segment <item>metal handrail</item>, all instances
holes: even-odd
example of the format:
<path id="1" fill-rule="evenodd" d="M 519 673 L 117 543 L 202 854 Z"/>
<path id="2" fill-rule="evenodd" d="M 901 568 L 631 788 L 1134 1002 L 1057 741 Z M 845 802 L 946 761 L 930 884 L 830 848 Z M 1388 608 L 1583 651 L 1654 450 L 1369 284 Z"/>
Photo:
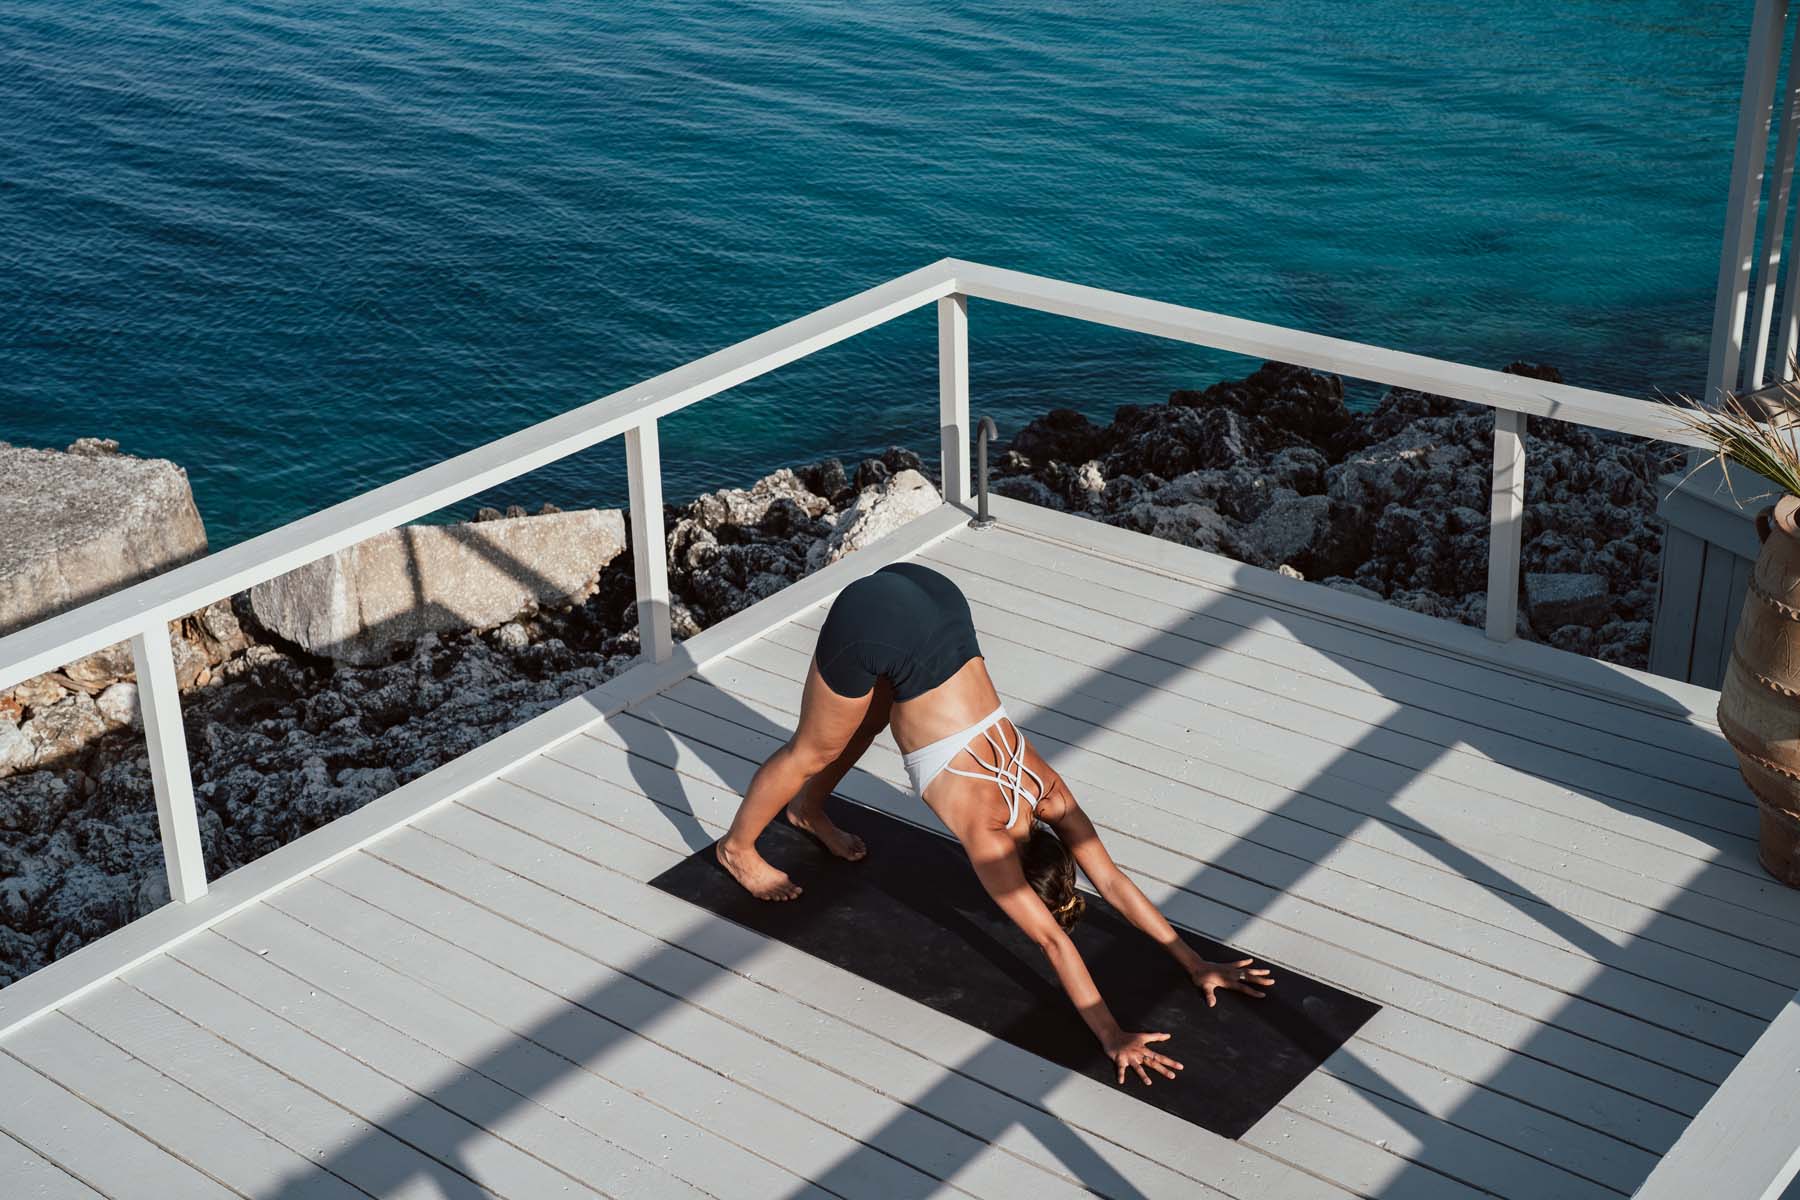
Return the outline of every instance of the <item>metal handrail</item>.
<path id="1" fill-rule="evenodd" d="M 969 526 L 976 529 L 990 528 L 995 522 L 989 511 L 989 448 L 990 440 L 997 437 L 997 427 L 991 416 L 983 416 L 978 423 L 977 438 L 977 462 L 978 466 L 977 515 L 969 521 Z"/>

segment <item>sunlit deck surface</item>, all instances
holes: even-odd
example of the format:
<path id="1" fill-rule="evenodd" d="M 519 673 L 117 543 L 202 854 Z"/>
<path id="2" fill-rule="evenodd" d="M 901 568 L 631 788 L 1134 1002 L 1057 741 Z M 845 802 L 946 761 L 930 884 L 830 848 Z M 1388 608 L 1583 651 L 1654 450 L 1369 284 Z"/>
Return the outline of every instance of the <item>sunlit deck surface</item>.
<path id="1" fill-rule="evenodd" d="M 945 511 L 890 539 L 885 554 L 910 553 L 963 585 L 1008 708 L 1073 786 L 1117 857 L 1176 922 L 1384 1005 L 1365 1028 L 1240 1141 L 1226 1141 L 648 887 L 645 881 L 720 834 L 754 768 L 789 732 L 826 593 L 883 560 L 867 551 L 709 634 L 698 671 L 665 670 L 622 712 L 584 716 L 490 780 L 438 773 L 445 802 L 15 1030 L 0 1046 L 0 1173 L 9 1196 L 815 1196 L 1404 1197 L 1629 1195 L 1800 983 L 1800 897 L 1768 881 L 1755 860 L 1755 815 L 1709 712 L 1713 694 L 1546 650 L 1505 667 L 1479 634 L 1076 518 L 1001 502 L 999 527 L 976 532 Z M 840 791 L 857 801 L 928 824 L 886 735 Z M 1232 1087 L 1190 1056 L 1180 1087 Z"/>

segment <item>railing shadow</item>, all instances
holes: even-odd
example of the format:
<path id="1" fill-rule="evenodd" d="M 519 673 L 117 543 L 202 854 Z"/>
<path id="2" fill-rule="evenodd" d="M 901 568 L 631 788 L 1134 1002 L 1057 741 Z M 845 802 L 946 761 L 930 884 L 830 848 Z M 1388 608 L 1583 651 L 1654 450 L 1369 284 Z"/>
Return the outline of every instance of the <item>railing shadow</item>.
<path id="1" fill-rule="evenodd" d="M 1591 958 L 1603 960 L 1586 985 L 1576 985 L 1558 1010 L 1537 1016 L 1539 1032 L 1520 1043 L 1498 1071 L 1468 1082 L 1477 1085 L 1466 1101 L 1446 1111 L 1391 1081 L 1382 1081 L 1388 1118 L 1425 1142 L 1427 1159 L 1433 1130 L 1442 1122 L 1483 1133 L 1481 1109 L 1484 1092 L 1511 1096 L 1526 1105 L 1542 1106 L 1542 1068 L 1560 1069 L 1569 1036 L 1595 1041 L 1603 1055 L 1633 1056 L 1632 1047 L 1593 1039 L 1583 1018 L 1563 1022 L 1578 1009 L 1584 1017 L 1612 1008 L 1613 1000 L 1588 995 L 1601 975 L 1618 972 L 1655 980 L 1674 943 L 1667 938 L 1675 922 L 1703 928 L 1717 921 L 1714 904 L 1700 911 L 1707 884 L 1749 874 L 1740 868 L 1752 825 L 1743 834 L 1723 829 L 1710 832 L 1689 820 L 1663 816 L 1639 801 L 1537 774 L 1532 762 L 1521 760 L 1517 737 L 1504 729 L 1459 723 L 1457 746 L 1436 746 L 1427 758 L 1406 763 L 1392 761 L 1387 743 L 1398 734 L 1379 720 L 1298 785 L 1287 784 L 1291 797 L 1312 796 L 1329 801 L 1346 779 L 1367 790 L 1367 766 L 1373 764 L 1392 778 L 1387 799 L 1391 804 L 1411 782 L 1424 779 L 1443 757 L 1465 747 L 1493 757 L 1497 776 L 1503 766 L 1536 777 L 1637 820 L 1654 821 L 1709 842 L 1716 853 L 1710 861 L 1696 859 L 1695 874 L 1620 946 L 1604 933 L 1558 907 L 1553 898 L 1539 895 L 1528 882 L 1509 873 L 1505 862 L 1478 857 L 1437 833 L 1415 812 L 1392 810 L 1356 814 L 1357 822 L 1380 821 L 1452 873 L 1481 884 L 1533 926 Z M 1233 651 L 1229 641 L 1207 644 L 1170 628 L 1156 632 L 1109 663 L 1088 669 L 1060 695 L 1037 702 L 1035 707 L 1089 721 L 1098 733 L 1107 706 L 1084 694 L 1084 681 L 1105 674 L 1155 693 L 1159 686 L 1200 669 L 1211 655 Z M 1305 820 L 1290 811 L 1291 803 L 1275 805 L 1225 852 L 1185 880 L 1171 880 L 1183 889 L 1204 895 L 1209 872 L 1222 871 L 1255 881 L 1278 896 L 1301 882 L 1314 865 L 1292 856 L 1286 874 L 1270 872 L 1265 833 L 1276 822 Z M 1396 1157 L 1397 1170 L 1388 1183 L 1394 1194 L 1430 1194 L 1430 1188 L 1454 1187 L 1460 1168 L 1445 1155 L 1428 1164 Z M 1622 1142 L 1621 1157 L 1635 1160 L 1645 1171 L 1667 1147 L 1667 1136 L 1646 1133 L 1629 1140 L 1615 1132 L 1632 1124 L 1624 1117 L 1591 1131 Z M 1696 998 L 1761 1024 L 1780 1010 L 1780 999 L 1744 1000 L 1722 981 L 1717 993 Z M 1656 1095 L 1635 1095 L 1617 1092 L 1622 1111 L 1641 1104 L 1686 1117 L 1698 1104 Z M 1620 677 L 1621 700 L 1652 710 L 1668 707 L 1661 694 Z M 1749 1048 L 1744 1036 L 1702 1034 L 1697 1039 L 1732 1060 Z M 1614 1187 L 1583 1174 L 1585 1163 L 1543 1159 L 1568 1173 L 1570 1186 Z M 1703 1094 L 1717 1084 L 1717 1075 L 1697 1073 L 1692 1066 L 1658 1064 L 1686 1078 Z M 1660 1025 L 1656 1017 L 1639 1013 L 1645 1034 L 1697 1037 L 1693 1029 Z M 748 710 L 734 719 L 778 739 L 787 732 Z M 1234 927 L 1207 930 L 1211 935 L 1227 941 L 1244 931 L 1260 913 L 1246 910 Z M 1748 808 L 1720 798 L 1721 823 L 1754 815 Z M 1042 737 L 1028 714 L 1020 722 L 1040 738 L 1053 762 L 1060 734 Z M 715 764 L 721 752 L 689 737 L 682 742 Z M 1380 696 L 1382 672 L 1370 671 L 1364 678 Z M 1496 1178 L 1477 1174 L 1471 1186 L 1495 1187 Z M 1372 1064 L 1360 1063 L 1359 1073 L 1380 1078 Z M 1653 773 L 1640 776 L 1646 788 L 1659 786 Z M 996 673 L 1003 692 L 1008 690 L 1005 672 Z M 1732 977 L 1732 969 L 1720 967 L 1721 980 Z M 1083 738 L 1061 744 L 1078 749 Z M 1244 949 L 1255 953 L 1254 937 Z M 1638 1056 L 1653 1061 L 1653 1051 Z M 1741 888 L 1745 879 L 1728 880 Z M 1529 1155 L 1530 1146 L 1514 1146 Z"/>
<path id="2" fill-rule="evenodd" d="M 1484 1100 L 1495 1093 L 1544 1110 L 1546 1121 L 1577 1120 L 1543 1105 L 1543 1072 L 1547 1069 L 1586 1079 L 1561 1062 L 1569 1037 L 1587 1040 L 1606 1056 L 1632 1056 L 1632 1048 L 1593 1037 L 1584 1020 L 1563 1021 L 1578 1010 L 1616 1009 L 1610 996 L 1593 996 L 1594 983 L 1609 971 L 1652 977 L 1670 949 L 1669 925 L 1712 917 L 1687 910 L 1686 898 L 1714 890 L 1698 886 L 1742 871 L 1724 860 L 1738 835 L 1719 829 L 1712 861 L 1699 860 L 1685 890 L 1658 909 L 1624 947 L 1509 874 L 1505 864 L 1460 848 L 1451 837 L 1435 835 L 1418 813 L 1391 806 L 1456 747 L 1440 745 L 1406 763 L 1391 758 L 1391 738 L 1412 737 L 1375 718 L 1351 745 L 1336 748 L 1296 782 L 1281 783 L 1289 799 L 1274 804 L 1229 846 L 1173 885 L 1202 896 L 1219 873 L 1257 882 L 1272 900 L 1299 886 L 1319 866 L 1289 853 L 1284 870 L 1271 870 L 1272 831 L 1282 821 L 1311 826 L 1299 802 L 1338 804 L 1346 779 L 1385 803 L 1374 813 L 1350 809 L 1353 829 L 1378 820 L 1455 875 L 1477 881 L 1550 937 L 1610 963 L 1579 984 L 1497 1068 L 1469 1081 L 1466 1097 L 1448 1106 L 1414 1093 L 1367 1061 L 1354 1062 L 1365 1093 L 1379 1095 L 1383 1120 L 1419 1140 L 1417 1151 L 1393 1151 L 1382 1195 L 1435 1197 L 1470 1188 L 1501 1195 L 1542 1196 L 1541 1179 L 1510 1183 L 1503 1168 L 1464 1165 L 1454 1154 L 1434 1150 L 1434 1136 L 1450 1124 L 1499 1142 Z M 864 1195 L 872 1173 L 888 1180 L 888 1195 L 934 1195 L 979 1153 L 1022 1124 L 1081 1186 L 1107 1196 L 1133 1197 L 1143 1194 L 1088 1142 L 1090 1135 L 1051 1116 L 1044 1097 L 1015 1084 L 1017 1102 L 996 1103 L 986 1124 L 956 1126 L 941 1117 L 958 1089 L 1008 1075 L 1011 1050 L 995 1044 L 944 1068 L 940 1082 L 911 1097 L 883 1129 L 856 1132 L 856 1147 L 785 1195 Z M 1105 661 L 1071 666 L 1074 677 L 1052 693 L 1021 703 L 1020 724 L 1037 738 L 1051 761 L 1097 742 L 1109 715 L 1168 698 L 1168 684 L 1203 674 L 1216 655 L 1240 653 L 1248 630 L 1204 640 L 1192 635 L 1197 617 L 1230 622 L 1209 600 L 1145 630 Z M 671 961 L 691 966 L 694 952 L 669 944 L 587 993 L 566 997 L 570 1008 L 517 1038 L 540 1047 L 577 1037 L 588 1050 L 553 1070 L 603 1069 L 605 1054 L 686 1001 L 672 994 L 645 994 L 643 980 Z M 623 742 L 638 790 L 658 798 L 678 844 L 692 851 L 710 843 L 718 821 L 702 814 L 687 793 L 699 782 L 675 767 L 685 751 L 720 778 L 745 778 L 755 764 L 742 753 L 681 732 L 648 715 L 608 723 Z M 1463 722 L 1456 729 L 1458 743 L 1636 820 L 1659 821 L 1654 807 L 1537 775 L 1511 734 Z M 1686 1115 L 1697 1103 L 1616 1090 L 1616 1120 L 1594 1115 L 1583 1130 L 1620 1141 L 1622 1157 L 1648 1165 L 1665 1147 L 1654 1134 L 1622 1136 L 1637 1105 Z M 474 1111 L 476 1129 L 500 1120 L 508 1107 L 532 1103 L 529 1085 L 503 1106 L 459 1094 L 451 1081 L 416 1104 Z M 783 740 L 791 730 L 717 688 L 725 709 L 714 714 L 765 739 Z M 1253 905 L 1206 934 L 1255 954 L 1261 906 Z M 1549 1159 L 1542 1164 L 1566 1172 L 1567 1194 L 1620 1194 L 1616 1173 L 1607 1184 L 1587 1174 L 1588 1164 Z M 885 1146 L 920 1144 L 920 1138 L 938 1149 L 931 1175 L 920 1174 Z M 1776 1009 L 1735 998 L 1724 986 L 1707 1000 L 1765 1021 Z M 489 1061 L 467 1064 L 481 1075 L 520 1078 L 503 1044 Z M 1398 965 L 1392 970 L 1403 988 L 1456 990 L 1456 982 L 1422 979 Z M 1633 1014 L 1647 1034 L 1693 1036 L 1648 1014 Z M 1661 1065 L 1707 1092 L 1717 1081 L 1688 1067 Z M 614 997 L 624 991 L 633 993 L 633 1020 L 620 1024 Z M 1714 1049 L 1726 1056 L 1743 1053 L 1742 1038 L 1721 1035 Z M 1113 700 L 1120 680 L 1141 693 L 1141 703 Z M 1171 750 L 1199 754 L 1171 724 Z M 741 961 L 708 955 L 714 970 L 738 971 Z M 1383 673 L 1370 670 L 1363 678 L 1382 699 Z M 1669 819 L 1666 827 L 1694 835 L 1693 823 Z M 1653 708 L 1661 697 L 1644 687 L 1638 701 Z M 1011 702 L 1007 673 L 997 668 L 996 680 Z M 367 1153 L 355 1139 L 336 1156 Z M 1291 1163 L 1301 1171 L 1318 1171 L 1320 1163 Z M 1355 661 L 1333 651 L 1334 660 L 1355 668 Z M 394 1188 L 409 1178 L 396 1167 Z M 330 1171 L 338 1156 L 319 1162 Z M 1329 970 L 1306 972 L 1329 980 Z M 1340 1052 L 1355 1060 L 1354 1045 Z M 1061 718 L 1046 730 L 1048 714 Z"/>

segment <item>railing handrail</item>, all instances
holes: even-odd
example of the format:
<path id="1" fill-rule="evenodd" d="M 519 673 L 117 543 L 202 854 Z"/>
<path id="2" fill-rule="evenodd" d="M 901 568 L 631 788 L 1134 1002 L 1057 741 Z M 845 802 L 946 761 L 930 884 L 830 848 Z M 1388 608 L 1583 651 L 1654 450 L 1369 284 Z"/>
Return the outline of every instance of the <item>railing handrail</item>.
<path id="1" fill-rule="evenodd" d="M 1234 353 L 1279 361 L 1390 386 L 1412 388 L 1488 406 L 1687 445 L 1701 444 L 1694 434 L 1676 423 L 1662 404 L 1509 374 L 948 257 L 671 370 L 179 567 L 0 637 L 0 690 L 130 637 L 152 622 L 167 622 L 338 550 L 623 433 L 939 299 L 965 295 Z"/>
<path id="2" fill-rule="evenodd" d="M 1273 360 L 1392 387 L 1407 388 L 1531 416 L 1539 416 L 1689 446 L 1706 446 L 1702 439 L 1670 418 L 1668 405 L 1385 348 L 961 260 L 945 260 L 954 270 L 956 291 L 971 296 L 1265 360 Z"/>

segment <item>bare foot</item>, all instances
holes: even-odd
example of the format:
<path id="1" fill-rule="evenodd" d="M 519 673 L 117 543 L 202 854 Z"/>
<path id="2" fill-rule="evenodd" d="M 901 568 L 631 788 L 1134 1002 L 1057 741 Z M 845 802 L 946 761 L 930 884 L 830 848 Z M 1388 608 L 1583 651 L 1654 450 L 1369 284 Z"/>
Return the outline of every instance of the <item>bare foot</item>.
<path id="1" fill-rule="evenodd" d="M 715 855 L 722 866 L 755 897 L 765 900 L 791 900 L 800 896 L 803 890 L 791 881 L 787 874 L 773 867 L 752 848 L 747 851 L 732 852 L 722 840 L 715 844 Z"/>
<path id="2" fill-rule="evenodd" d="M 790 804 L 786 809 L 786 815 L 790 824 L 814 836 L 834 855 L 848 861 L 857 861 L 866 856 L 867 848 L 863 839 L 836 826 L 822 811 L 815 814 L 802 815 Z"/>

